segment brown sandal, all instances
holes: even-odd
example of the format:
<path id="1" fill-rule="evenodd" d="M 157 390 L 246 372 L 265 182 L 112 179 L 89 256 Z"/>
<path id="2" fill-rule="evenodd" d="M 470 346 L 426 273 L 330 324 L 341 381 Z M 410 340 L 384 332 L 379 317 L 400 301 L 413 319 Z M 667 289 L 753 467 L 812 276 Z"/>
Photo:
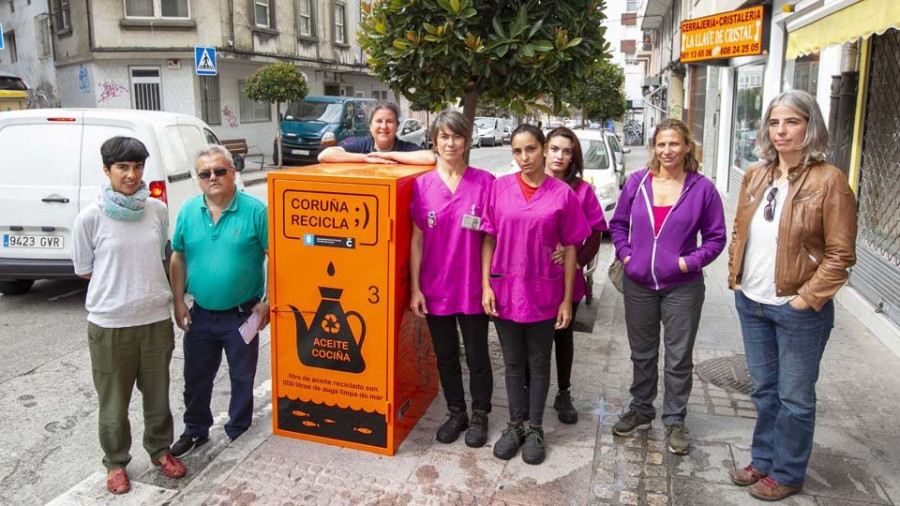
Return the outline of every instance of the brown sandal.
<path id="1" fill-rule="evenodd" d="M 110 471 L 108 474 L 107 481 L 107 489 L 110 493 L 118 495 L 130 492 L 131 488 L 130 481 L 124 468 L 121 468 Z"/>

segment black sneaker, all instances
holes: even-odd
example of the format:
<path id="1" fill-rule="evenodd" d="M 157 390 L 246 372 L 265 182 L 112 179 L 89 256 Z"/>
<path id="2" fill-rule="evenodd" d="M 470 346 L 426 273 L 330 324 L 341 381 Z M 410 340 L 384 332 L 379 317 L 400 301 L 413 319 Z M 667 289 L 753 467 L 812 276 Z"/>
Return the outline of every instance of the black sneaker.
<path id="1" fill-rule="evenodd" d="M 473 414 L 470 421 L 468 429 L 465 436 L 465 443 L 468 447 L 477 448 L 484 446 L 487 440 L 488 417 L 486 412 L 481 410 L 473 410 Z"/>
<path id="2" fill-rule="evenodd" d="M 653 419 L 640 414 L 633 410 L 630 410 L 620 417 L 619 421 L 615 423 L 612 429 L 614 435 L 623 437 L 632 435 L 635 431 L 650 429 Z"/>
<path id="3" fill-rule="evenodd" d="M 524 443 L 524 430 L 521 423 L 508 423 L 508 427 L 503 431 L 499 440 L 494 444 L 493 451 L 494 456 L 503 460 L 508 460 L 515 456 L 519 448 Z"/>
<path id="4" fill-rule="evenodd" d="M 438 430 L 436 438 L 440 443 L 449 444 L 455 442 L 458 438 L 459 434 L 466 430 L 468 426 L 468 417 L 465 411 L 459 410 L 451 409 L 447 420 Z"/>
<path id="5" fill-rule="evenodd" d="M 535 465 L 542 463 L 544 461 L 546 453 L 544 443 L 544 433 L 542 427 L 530 427 L 525 433 L 525 440 L 522 446 L 522 459 L 526 464 Z"/>
<path id="6" fill-rule="evenodd" d="M 554 404 L 554 408 L 558 413 L 558 419 L 565 424 L 575 424 L 578 420 L 578 413 L 573 404 L 573 400 L 569 390 L 560 390 L 556 396 Z"/>
<path id="7" fill-rule="evenodd" d="M 182 457 L 187 455 L 195 448 L 203 445 L 209 440 L 209 436 L 192 436 L 184 434 L 170 447 L 170 453 L 175 457 Z"/>

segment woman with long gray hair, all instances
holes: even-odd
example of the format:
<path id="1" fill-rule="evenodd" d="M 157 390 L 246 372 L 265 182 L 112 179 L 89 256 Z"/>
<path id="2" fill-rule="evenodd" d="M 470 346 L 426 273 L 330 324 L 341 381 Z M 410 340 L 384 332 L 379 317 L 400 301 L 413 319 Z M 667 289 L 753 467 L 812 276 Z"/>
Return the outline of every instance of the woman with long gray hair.
<path id="1" fill-rule="evenodd" d="M 757 136 L 756 152 L 761 163 L 749 168 L 743 180 L 729 254 L 729 285 L 735 292 L 736 307 L 741 323 L 745 351 L 753 385 L 752 396 L 758 415 L 753 435 L 750 465 L 731 471 L 730 478 L 735 485 L 748 486 L 750 495 L 763 500 L 780 500 L 802 489 L 813 441 L 816 409 L 815 385 L 819 372 L 819 364 L 834 323 L 834 295 L 847 279 L 847 269 L 855 263 L 856 200 L 843 171 L 824 162 L 828 147 L 828 132 L 815 98 L 803 91 L 788 91 L 777 96 L 767 108 Z"/>

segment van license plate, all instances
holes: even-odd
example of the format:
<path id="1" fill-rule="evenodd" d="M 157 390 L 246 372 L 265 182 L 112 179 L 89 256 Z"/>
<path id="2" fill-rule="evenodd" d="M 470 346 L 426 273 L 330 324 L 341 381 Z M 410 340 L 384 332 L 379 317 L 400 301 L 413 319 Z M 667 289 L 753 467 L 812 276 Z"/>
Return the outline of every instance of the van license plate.
<path id="1" fill-rule="evenodd" d="M 4 234 L 2 243 L 4 248 L 32 248 L 59 249 L 63 249 L 63 237 L 50 235 L 32 235 Z"/>
<path id="2" fill-rule="evenodd" d="M 290 153 L 297 155 L 307 156 L 311 153 L 307 150 L 292 149 Z"/>

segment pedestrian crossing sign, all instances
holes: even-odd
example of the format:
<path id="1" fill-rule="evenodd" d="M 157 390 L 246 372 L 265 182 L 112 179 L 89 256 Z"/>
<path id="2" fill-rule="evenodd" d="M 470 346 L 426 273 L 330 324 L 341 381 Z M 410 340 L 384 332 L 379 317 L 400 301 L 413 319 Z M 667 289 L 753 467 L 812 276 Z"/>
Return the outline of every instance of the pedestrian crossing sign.
<path id="1" fill-rule="evenodd" d="M 213 76 L 217 75 L 217 70 L 216 49 L 212 47 L 195 47 L 195 70 L 197 75 L 204 76 Z"/>

